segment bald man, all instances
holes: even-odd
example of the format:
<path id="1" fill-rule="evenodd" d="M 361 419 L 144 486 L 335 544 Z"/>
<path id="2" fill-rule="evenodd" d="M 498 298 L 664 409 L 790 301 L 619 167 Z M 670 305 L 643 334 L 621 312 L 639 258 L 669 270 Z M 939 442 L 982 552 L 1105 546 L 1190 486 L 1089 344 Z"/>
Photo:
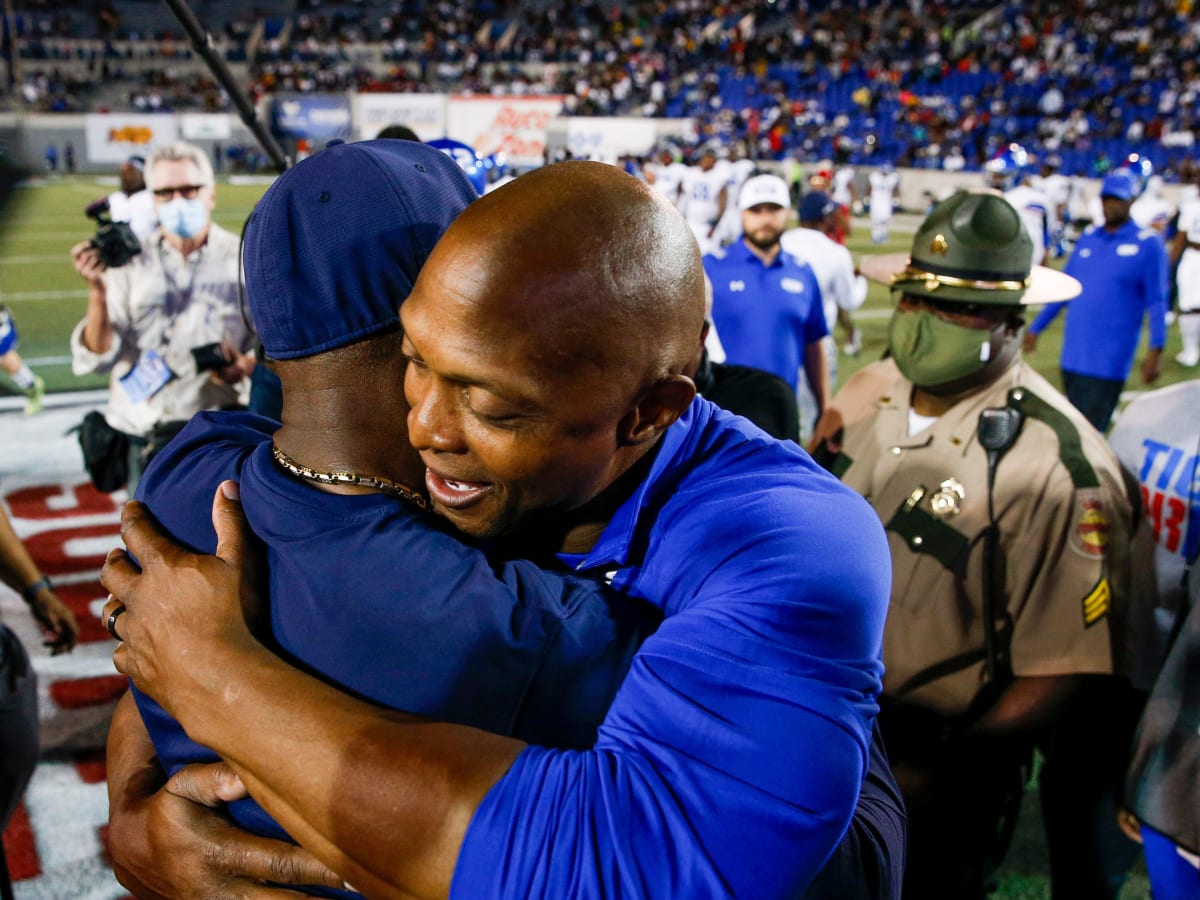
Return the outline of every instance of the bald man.
<path id="1" fill-rule="evenodd" d="M 377 709 L 291 667 L 254 640 L 241 614 L 255 594 L 235 486 L 226 485 L 213 506 L 219 541 L 215 558 L 191 554 L 162 537 L 139 504 L 126 510 L 124 534 L 141 572 L 115 551 L 103 574 L 121 627 L 115 663 L 180 721 L 189 734 L 224 757 L 267 811 L 330 867 L 368 896 L 497 896 L 795 897 L 809 884 L 846 829 L 864 775 L 880 680 L 880 641 L 890 573 L 881 527 L 867 505 L 817 468 L 803 452 L 700 400 L 684 370 L 694 354 L 704 318 L 700 258 L 685 222 L 645 186 L 609 166 L 571 162 L 533 173 L 469 206 L 439 242 L 402 309 L 410 440 L 421 455 L 431 505 L 462 532 L 490 540 L 512 535 L 581 572 L 597 572 L 616 589 L 660 608 L 666 620 L 641 647 L 590 751 L 558 751 L 471 729 Z"/>

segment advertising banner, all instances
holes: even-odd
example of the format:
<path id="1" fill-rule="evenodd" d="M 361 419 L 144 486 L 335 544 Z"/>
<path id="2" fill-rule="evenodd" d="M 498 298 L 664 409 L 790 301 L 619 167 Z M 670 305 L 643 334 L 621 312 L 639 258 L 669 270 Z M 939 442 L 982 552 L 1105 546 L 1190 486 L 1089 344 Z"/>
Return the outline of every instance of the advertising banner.
<path id="1" fill-rule="evenodd" d="M 199 140 L 230 140 L 232 133 L 232 128 L 229 115 L 220 113 L 213 114 L 195 113 L 185 113 L 180 116 L 180 126 L 183 138 L 190 141 Z"/>
<path id="2" fill-rule="evenodd" d="M 94 163 L 121 163 L 134 154 L 146 156 L 154 149 L 179 139 L 178 123 L 175 116 L 170 114 L 115 114 L 89 114 L 85 116 L 85 138 L 87 159 Z"/>
<path id="3" fill-rule="evenodd" d="M 315 94 L 311 95 L 277 95 L 272 105 L 272 115 L 273 129 L 277 135 L 321 141 L 336 138 L 349 138 L 351 131 L 351 112 L 349 98 L 343 94 Z"/>
<path id="4" fill-rule="evenodd" d="M 404 125 L 414 130 L 421 140 L 428 141 L 446 136 L 446 111 L 447 97 L 443 94 L 413 94 L 366 93 L 354 95 L 354 123 L 357 134 L 363 139 L 372 139 L 386 126 L 396 124 Z"/>
<path id="5" fill-rule="evenodd" d="M 567 146 L 574 158 L 614 162 L 622 155 L 647 155 L 653 149 L 656 139 L 656 124 L 654 119 L 633 118 L 571 117 L 567 121 Z"/>
<path id="6" fill-rule="evenodd" d="M 467 143 L 481 155 L 503 152 L 509 165 L 524 167 L 540 165 L 544 162 L 547 124 L 558 115 L 562 107 L 562 96 L 514 97 L 479 97 L 452 95 L 449 102 L 447 117 L 447 132 L 449 137 Z"/>

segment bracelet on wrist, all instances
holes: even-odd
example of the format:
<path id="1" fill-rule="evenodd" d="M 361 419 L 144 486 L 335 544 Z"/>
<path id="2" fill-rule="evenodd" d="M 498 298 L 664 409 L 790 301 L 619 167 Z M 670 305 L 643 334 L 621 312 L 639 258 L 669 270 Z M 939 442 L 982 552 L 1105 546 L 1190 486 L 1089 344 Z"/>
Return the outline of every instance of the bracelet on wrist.
<path id="1" fill-rule="evenodd" d="M 52 583 L 49 576 L 44 575 L 39 578 L 25 587 L 22 591 L 22 596 L 26 604 L 33 604 L 41 590 L 46 589 L 52 589 Z"/>

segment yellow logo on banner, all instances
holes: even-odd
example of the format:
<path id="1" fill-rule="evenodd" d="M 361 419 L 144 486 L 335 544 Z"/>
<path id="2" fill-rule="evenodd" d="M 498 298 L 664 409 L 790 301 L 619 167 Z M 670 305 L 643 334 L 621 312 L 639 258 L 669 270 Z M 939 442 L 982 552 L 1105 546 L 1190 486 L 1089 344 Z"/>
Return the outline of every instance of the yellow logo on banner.
<path id="1" fill-rule="evenodd" d="M 119 129 L 110 129 L 108 137 L 110 142 L 127 143 L 146 145 L 153 140 L 153 132 L 151 128 L 143 126 L 126 126 Z"/>

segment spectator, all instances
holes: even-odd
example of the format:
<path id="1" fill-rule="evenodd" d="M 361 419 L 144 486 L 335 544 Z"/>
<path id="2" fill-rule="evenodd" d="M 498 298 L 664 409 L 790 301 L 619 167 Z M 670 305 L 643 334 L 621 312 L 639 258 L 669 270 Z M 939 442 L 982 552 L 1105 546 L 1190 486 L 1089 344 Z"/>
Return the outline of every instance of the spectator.
<path id="1" fill-rule="evenodd" d="M 798 215 L 800 227 L 786 231 L 780 238 L 781 249 L 800 262 L 810 266 L 817 280 L 828 334 L 822 340 L 827 369 L 827 383 L 831 390 L 837 382 L 837 346 L 833 336 L 835 325 L 840 324 L 845 335 L 845 350 L 848 355 L 856 355 L 861 349 L 861 331 L 855 327 L 852 315 L 866 301 L 867 280 L 858 274 L 849 250 L 829 237 L 826 231 L 836 206 L 828 196 L 819 192 L 810 192 L 801 201 Z M 816 399 L 805 380 L 798 386 L 805 434 L 812 435 L 818 416 Z"/>
<path id="2" fill-rule="evenodd" d="M 821 291 L 812 267 L 783 252 L 780 242 L 790 211 L 790 192 L 781 177 L 761 174 L 745 182 L 737 202 L 742 213 L 743 237 L 720 254 L 704 256 L 705 271 L 713 286 L 713 320 L 729 362 L 763 369 L 783 379 L 796 391 L 802 370 L 814 398 L 818 418 L 828 398 L 828 376 L 822 339 L 828 334 Z"/>
<path id="3" fill-rule="evenodd" d="M 1144 318 L 1149 320 L 1149 346 L 1141 365 L 1141 379 L 1149 385 L 1159 378 L 1161 353 L 1164 345 L 1167 286 L 1166 251 L 1155 233 L 1142 232 L 1129 218 L 1134 191 L 1130 176 L 1119 171 L 1105 178 L 1101 190 L 1105 225 L 1089 227 L 1080 238 L 1064 271 L 1079 279 L 1084 291 L 1067 312 L 1060 365 L 1067 397 L 1100 432 L 1106 431 L 1131 368 Z M 1037 337 L 1059 315 L 1065 304 L 1050 304 L 1038 315 L 1025 336 L 1025 350 L 1030 353 L 1036 347 Z"/>
<path id="4" fill-rule="evenodd" d="M 1193 196 L 1181 203 L 1178 219 L 1178 230 L 1173 244 L 1171 258 L 1176 261 L 1175 278 L 1177 289 L 1177 323 L 1182 343 L 1182 350 L 1176 357 L 1176 362 L 1188 369 L 1200 364 L 1200 197 Z"/>
<path id="5" fill-rule="evenodd" d="M 158 225 L 157 212 L 153 197 L 146 187 L 144 178 L 145 158 L 139 155 L 133 155 L 120 165 L 119 174 L 120 189 L 110 194 L 107 199 L 110 216 L 113 220 L 128 223 L 139 241 L 145 241 L 156 232 Z"/>
<path id="6" fill-rule="evenodd" d="M 39 749 L 37 701 L 37 680 L 26 651 L 14 632 L 0 622 L 0 745 L 5 749 L 0 758 L 0 833 L 6 829 L 36 765 Z M 7 516 L 0 509 L 0 580 L 22 597 L 47 639 L 45 644 L 53 655 L 72 652 L 78 633 L 78 627 L 74 613 L 57 597 L 48 577 L 42 574 L 15 532 Z M 0 858 L 0 891 L 12 896 L 6 867 Z"/>
<path id="7" fill-rule="evenodd" d="M 97 249 L 85 240 L 71 249 L 76 270 L 88 285 L 88 308 L 70 337 L 75 374 L 110 373 L 109 396 L 103 419 L 114 433 L 111 449 L 116 480 L 133 491 L 149 455 L 198 410 L 226 407 L 238 403 L 237 385 L 252 371 L 251 338 L 238 301 L 238 237 L 210 221 L 216 195 L 208 156 L 195 146 L 180 142 L 156 151 L 147 162 L 147 186 L 154 197 L 160 225 L 158 233 L 142 243 L 140 254 L 124 267 L 107 271 Z M 123 456 L 125 477 L 119 477 Z"/>
<path id="8" fill-rule="evenodd" d="M 1124 798 L 1136 819 L 1132 824 L 1135 836 L 1142 841 L 1154 900 L 1183 900 L 1195 896 L 1200 879 L 1195 858 L 1200 848 L 1200 810 L 1196 803 L 1196 768 L 1200 755 L 1199 722 L 1194 686 L 1200 683 L 1200 581 L 1194 572 L 1200 540 L 1200 501 L 1193 477 L 1175 478 L 1175 459 L 1194 460 L 1200 451 L 1200 422 L 1194 413 L 1200 406 L 1200 381 L 1189 381 L 1141 395 L 1128 405 L 1112 430 L 1111 443 L 1122 462 L 1139 483 L 1145 510 L 1134 538 L 1132 557 L 1135 592 L 1143 607 L 1144 628 L 1139 648 L 1142 684 L 1154 686 L 1137 732 Z"/>

